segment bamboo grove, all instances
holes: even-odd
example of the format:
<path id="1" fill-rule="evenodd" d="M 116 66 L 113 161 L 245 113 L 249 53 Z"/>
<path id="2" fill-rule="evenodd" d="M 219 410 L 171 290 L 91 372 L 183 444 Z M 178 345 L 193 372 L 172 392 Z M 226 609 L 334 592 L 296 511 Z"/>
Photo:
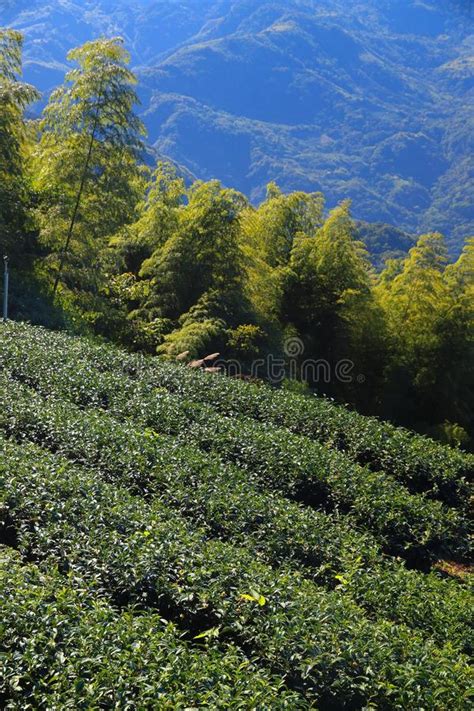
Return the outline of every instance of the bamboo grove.
<path id="1" fill-rule="evenodd" d="M 298 358 L 327 362 L 333 368 L 340 360 L 351 361 L 358 379 L 283 381 L 284 388 L 320 393 L 352 405 L 363 413 L 379 415 L 456 446 L 472 448 L 474 425 L 469 405 L 473 395 L 473 274 L 474 244 L 467 234 L 463 253 L 452 259 L 440 233 L 421 235 L 408 254 L 388 261 L 376 272 L 366 248 L 359 238 L 348 201 L 328 211 L 322 193 L 284 193 L 272 182 L 263 203 L 254 207 L 244 195 L 213 180 L 206 182 L 187 179 L 178 168 L 151 154 L 137 110 L 136 78 L 129 67 L 129 57 L 121 39 L 98 39 L 69 53 L 70 69 L 63 83 L 50 96 L 39 118 L 35 112 L 36 90 L 21 81 L 21 35 L 11 30 L 0 30 L 0 244 L 13 270 L 12 317 L 84 334 L 95 333 L 126 347 L 174 359 L 185 351 L 191 360 L 215 351 L 242 364 L 242 373 L 249 373 L 254 360 L 271 355 L 286 357 L 284 344 L 295 337 L 302 345 Z"/>

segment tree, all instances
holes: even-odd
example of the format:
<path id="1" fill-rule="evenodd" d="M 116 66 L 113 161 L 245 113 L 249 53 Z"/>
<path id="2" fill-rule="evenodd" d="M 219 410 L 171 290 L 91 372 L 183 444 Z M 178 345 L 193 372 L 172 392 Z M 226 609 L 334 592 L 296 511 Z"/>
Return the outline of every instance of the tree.
<path id="1" fill-rule="evenodd" d="M 407 366 L 413 370 L 415 380 L 420 381 L 428 377 L 427 372 L 430 368 L 430 361 L 428 354 L 436 344 L 436 330 L 435 325 L 442 311 L 442 306 L 448 296 L 444 273 L 448 260 L 447 249 L 442 235 L 435 233 L 420 237 L 415 247 L 411 249 L 400 272 L 389 280 L 384 272 L 380 278 L 379 296 L 386 315 L 390 330 L 398 342 L 399 359 L 404 359 Z"/>
<path id="2" fill-rule="evenodd" d="M 172 333 L 166 335 L 162 351 L 167 352 L 167 345 L 179 343 L 181 348 L 186 339 L 182 338 L 184 330 L 192 337 L 193 343 L 213 343 L 219 336 L 224 343 L 224 331 L 237 325 L 249 310 L 243 292 L 243 261 L 238 239 L 240 228 L 240 217 L 243 207 L 247 205 L 245 198 L 235 191 L 223 188 L 217 180 L 205 183 L 197 181 L 187 192 L 187 203 L 180 206 L 175 213 L 175 227 L 170 237 L 143 264 L 140 274 L 141 278 L 148 281 L 149 287 L 141 311 L 147 313 L 150 321 L 168 319 L 173 326 Z"/>
<path id="3" fill-rule="evenodd" d="M 364 245 L 355 239 L 355 230 L 350 214 L 350 203 L 345 202 L 331 212 L 324 224 L 313 237 L 303 234 L 295 238 L 288 267 L 282 274 L 283 290 L 281 318 L 283 323 L 291 325 L 302 338 L 305 345 L 304 358 L 325 359 L 334 367 L 339 360 L 352 360 L 358 368 L 360 374 L 370 373 L 373 382 L 364 384 L 364 405 L 369 401 L 375 387 L 375 374 L 380 377 L 381 318 L 372 297 L 372 285 L 371 268 Z M 349 398 L 349 389 L 333 379 L 333 383 L 326 385 L 326 391 Z"/>
<path id="4" fill-rule="evenodd" d="M 267 198 L 257 209 L 249 206 L 242 213 L 240 241 L 245 262 L 246 278 L 246 293 L 262 325 L 275 334 L 274 341 L 278 339 L 281 296 L 281 271 L 287 267 L 295 240 L 301 234 L 313 236 L 322 223 L 324 203 L 324 199 L 321 193 L 307 193 L 300 191 L 285 195 L 273 181 L 267 187 Z"/>
<path id="5" fill-rule="evenodd" d="M 474 240 L 467 240 L 462 254 L 454 264 L 448 264 L 448 255 L 444 239 L 439 233 L 423 235 L 404 261 L 390 264 L 380 278 L 376 293 L 385 313 L 392 345 L 391 365 L 387 373 L 386 408 L 385 414 L 408 425 L 441 437 L 451 444 L 467 443 L 474 433 L 474 421 L 472 413 L 472 401 L 474 390 Z"/>
<path id="6" fill-rule="evenodd" d="M 179 209 L 184 203 L 186 196 L 186 188 L 184 179 L 179 176 L 174 165 L 170 163 L 159 162 L 151 178 L 151 182 L 148 188 L 146 198 L 139 209 L 139 218 L 134 224 L 125 226 L 116 237 L 112 239 L 111 246 L 115 248 L 122 257 L 122 268 L 131 273 L 136 275 L 140 272 L 143 262 L 150 258 L 154 252 L 162 247 L 178 228 Z"/>
<path id="7" fill-rule="evenodd" d="M 44 112 L 41 128 L 42 134 L 36 157 L 37 185 L 44 197 L 41 225 L 43 241 L 56 257 L 54 292 L 62 278 L 66 261 L 71 253 L 73 270 L 68 276 L 69 285 L 98 291 L 98 270 L 90 266 L 98 263 L 98 255 L 110 236 L 135 217 L 135 208 L 144 186 L 136 160 L 142 146 L 143 125 L 132 110 L 138 99 L 134 89 L 135 77 L 127 67 L 129 57 L 120 38 L 91 41 L 69 53 L 67 58 L 79 65 L 67 74 L 63 85 L 53 93 Z"/>
<path id="8" fill-rule="evenodd" d="M 402 264 L 389 264 L 386 271 L 381 274 L 376 294 L 384 313 L 392 345 L 391 365 L 388 374 L 388 392 L 386 398 L 390 408 L 386 414 L 412 425 L 430 421 L 439 409 L 437 402 L 440 346 L 440 326 L 449 307 L 449 290 L 445 277 L 445 269 L 449 258 L 444 239 L 438 232 L 421 236 Z"/>
<path id="9" fill-rule="evenodd" d="M 218 289 L 226 299 L 239 288 L 242 276 L 242 263 L 237 238 L 239 229 L 240 195 L 234 191 L 222 188 L 218 180 L 207 183 L 197 182 L 188 190 L 188 204 L 180 209 L 175 230 L 171 236 L 144 264 L 140 276 L 151 279 L 153 287 L 153 297 L 162 317 L 176 319 L 191 308 L 207 291 Z"/>
<path id="10" fill-rule="evenodd" d="M 27 133 L 24 117 L 24 112 L 27 105 L 39 97 L 38 92 L 31 86 L 22 82 L 17 78 L 21 75 L 22 63 L 22 34 L 13 30 L 0 28 L 0 245 L 3 254 L 21 253 L 25 244 L 25 240 L 30 187 L 25 165 L 25 156 Z"/>
<path id="11" fill-rule="evenodd" d="M 256 210 L 251 208 L 244 213 L 242 220 L 243 240 L 251 246 L 270 267 L 285 266 L 288 262 L 294 240 L 297 234 L 302 233 L 313 236 L 321 224 L 324 204 L 323 196 L 319 193 L 294 192 L 287 195 L 283 194 L 275 183 L 270 183 L 267 187 L 267 198 Z"/>
<path id="12" fill-rule="evenodd" d="M 439 421 L 443 423 L 442 428 L 445 439 L 452 444 L 474 445 L 474 415 L 472 405 L 474 397 L 474 238 L 468 238 L 465 243 L 462 253 L 456 262 L 448 266 L 444 273 L 444 280 L 448 290 L 448 298 L 437 328 L 439 340 L 438 369 L 436 384 L 438 395 L 438 403 L 442 402 L 442 408 L 436 411 Z M 453 438 L 452 433 L 458 431 L 458 436 Z"/>

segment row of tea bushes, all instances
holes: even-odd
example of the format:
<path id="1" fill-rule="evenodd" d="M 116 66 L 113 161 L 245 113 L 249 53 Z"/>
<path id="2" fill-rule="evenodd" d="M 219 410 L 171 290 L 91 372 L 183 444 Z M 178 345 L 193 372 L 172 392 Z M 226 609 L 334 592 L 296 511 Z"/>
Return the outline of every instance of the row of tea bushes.
<path id="1" fill-rule="evenodd" d="M 147 497 L 158 497 L 207 531 L 209 535 L 238 543 L 273 565 L 288 564 L 329 588 L 338 585 L 349 592 L 374 617 L 384 617 L 423 629 L 424 634 L 439 640 L 449 639 L 459 647 L 468 649 L 470 636 L 467 632 L 466 612 L 472 599 L 464 588 L 453 581 L 440 580 L 436 574 L 425 575 L 407 570 L 400 564 L 384 558 L 371 537 L 355 530 L 350 519 L 332 516 L 299 506 L 273 493 L 261 493 L 250 483 L 246 472 L 234 467 L 223 467 L 219 461 L 178 443 L 170 438 L 161 438 L 147 431 L 142 432 L 99 411 L 84 412 L 69 403 L 48 402 L 24 386 L 6 380 L 6 387 L 0 389 L 4 405 L 0 418 L 0 426 L 19 440 L 31 439 L 81 464 L 97 468 L 103 478 Z M 382 580 L 388 594 L 379 594 Z"/>
<path id="2" fill-rule="evenodd" d="M 474 474 L 474 455 L 449 448 L 428 438 L 374 417 L 364 416 L 324 398 L 313 396 L 303 396 L 286 391 L 224 377 L 217 377 L 153 359 L 134 356 L 137 366 L 125 366 L 143 380 L 144 374 L 156 387 L 160 386 L 187 399 L 205 402 L 222 414 L 232 417 L 251 417 L 260 421 L 287 428 L 290 432 L 308 437 L 341 451 L 362 465 L 369 465 L 373 471 L 381 470 L 393 476 L 415 491 L 428 492 L 451 505 L 463 504 Z"/>
<path id="3" fill-rule="evenodd" d="M 356 464 L 346 457 L 306 438 L 250 420 L 233 419 L 212 414 L 203 406 L 183 401 L 162 391 L 148 392 L 136 383 L 112 373 L 104 375 L 93 368 L 58 364 L 55 368 L 45 360 L 35 367 L 10 363 L 6 366 L 16 378 L 24 380 L 50 397 L 67 397 L 80 406 L 104 406 L 120 418 L 131 416 L 143 426 L 147 425 L 162 433 L 174 434 L 184 442 L 192 442 L 204 450 L 216 453 L 227 462 L 236 463 L 247 471 L 249 477 L 258 487 L 274 489 L 309 504 L 348 513 L 362 526 L 370 530 L 390 552 L 407 557 L 416 566 L 426 565 L 431 556 L 463 554 L 466 523 L 463 513 L 421 495 L 412 495 L 395 480 L 381 472 L 373 472 Z"/>
<path id="4" fill-rule="evenodd" d="M 215 377 L 139 355 L 128 355 L 112 347 L 103 346 L 19 324 L 2 325 L 2 342 L 0 346 L 0 359 L 23 361 L 31 356 L 33 365 L 43 355 L 46 362 L 69 362 L 72 369 L 80 361 L 87 361 L 92 368 L 104 371 L 123 371 L 144 382 L 163 387 L 189 400 L 206 403 L 225 415 L 251 417 L 324 442 L 347 453 L 350 457 L 377 470 L 383 470 L 417 490 L 430 491 L 447 502 L 457 505 L 465 499 L 466 489 L 464 478 L 471 479 L 474 471 L 474 457 L 443 446 L 428 439 L 374 418 L 364 417 L 322 398 L 306 397 L 221 377 Z"/>
<path id="5" fill-rule="evenodd" d="M 126 709 L 149 708 L 171 709 L 184 708 L 262 708 L 291 709 L 308 708 L 301 695 L 284 688 L 284 683 L 262 670 L 234 646 L 209 644 L 202 649 L 184 642 L 180 631 L 156 612 L 139 612 L 131 608 L 117 612 L 109 602 L 94 593 L 94 587 L 73 574 L 64 576 L 53 570 L 46 573 L 33 564 L 23 565 L 19 556 L 0 545 L 0 597 L 2 601 L 2 618 L 0 628 L 0 701 L 2 709 Z"/>
<path id="6" fill-rule="evenodd" d="M 438 646 L 405 626 L 367 620 L 360 608 L 337 591 L 329 592 L 317 587 L 293 570 L 274 570 L 258 562 L 252 552 L 215 540 L 206 540 L 201 531 L 192 529 L 179 515 L 156 501 L 149 504 L 116 486 L 105 484 L 96 473 L 76 469 L 56 456 L 38 453 L 38 448 L 1 441 L 2 503 L 20 552 L 35 560 L 44 570 L 55 566 L 66 575 L 83 577 L 105 597 L 111 596 L 117 606 L 139 603 L 142 609 L 155 605 L 162 617 L 172 618 L 195 639 L 214 637 L 225 643 L 237 642 L 246 654 L 286 680 L 286 685 L 305 694 L 308 703 L 331 707 L 354 709 L 364 707 L 405 708 L 443 708 L 462 709 L 466 707 L 470 675 L 468 660 L 449 644 Z"/>

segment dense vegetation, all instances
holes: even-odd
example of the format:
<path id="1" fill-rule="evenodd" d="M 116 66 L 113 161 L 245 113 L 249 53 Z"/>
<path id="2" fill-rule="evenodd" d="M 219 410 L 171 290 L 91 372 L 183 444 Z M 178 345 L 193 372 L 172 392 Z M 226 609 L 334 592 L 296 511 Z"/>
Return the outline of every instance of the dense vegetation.
<path id="1" fill-rule="evenodd" d="M 0 703 L 1 709 L 197 709 L 466 709 L 472 694 L 472 579 L 470 538 L 472 487 L 474 430 L 474 239 L 468 237 L 454 258 L 440 232 L 411 238 L 402 219 L 397 228 L 354 220 L 349 199 L 330 210 L 322 192 L 286 191 L 271 181 L 260 205 L 216 180 L 194 181 L 168 161 L 151 162 L 138 109 L 137 80 L 122 39 L 102 37 L 69 51 L 69 67 L 35 121 L 28 112 L 40 94 L 22 79 L 22 34 L 0 27 L 0 247 L 11 267 L 10 316 L 0 323 Z M 214 53 L 216 92 L 222 71 L 233 77 L 228 37 L 239 36 L 258 77 L 265 75 L 265 57 L 290 39 L 311 58 L 316 38 L 321 71 L 341 80 L 329 58 L 334 49 L 363 61 L 360 41 L 312 16 L 313 0 L 298 2 L 298 23 L 285 14 L 287 4 L 228 1 L 226 18 L 207 26 L 201 40 L 217 31 L 220 41 L 184 46 L 166 61 L 158 83 L 193 75 L 195 91 L 203 91 L 193 59 Z M 396 167 L 398 154 L 415 156 L 418 169 L 445 175 L 446 166 L 433 165 L 427 136 L 400 135 L 394 143 L 379 137 L 380 160 Z M 415 7 L 428 36 L 440 34 L 447 14 L 426 3 Z M 296 85 L 302 102 L 292 108 L 310 121 L 304 85 L 311 82 L 302 64 Z M 385 102 L 393 99 L 396 76 L 379 67 Z M 380 29 L 392 12 L 381 2 L 369 21 Z M 442 140 L 465 139 L 461 118 Z M 461 54 L 448 69 L 461 81 L 465 68 Z M 351 61 L 346 78 L 352 76 L 357 115 L 357 64 Z M 174 3 L 172 15 L 186 14 L 193 2 Z M 413 73 L 405 107 L 417 104 Z M 318 3 L 318 13 L 343 6 L 337 0 Z M 200 3 L 201 14 L 211 20 L 215 2 Z M 328 84 L 320 108 L 335 102 Z M 254 100 L 252 119 L 260 121 L 261 104 Z M 149 8 L 151 17 L 170 5 L 159 3 Z M 279 112 L 287 110 L 276 81 Z M 222 102 L 237 99 L 219 88 Z M 91 18 L 107 5 L 89 6 Z M 203 20 L 190 12 L 186 26 Z M 56 6 L 54 0 L 43 12 L 48 19 Z M 346 10 L 355 28 L 358 11 Z M 453 201 L 463 213 L 463 193 Z M 79 21 L 73 32 L 88 36 Z M 418 430 L 403 429 L 374 415 Z M 405 21 L 414 20 L 411 3 Z M 433 100 L 440 96 L 428 81 Z M 454 15 L 460 3 L 448 2 Z"/>
<path id="2" fill-rule="evenodd" d="M 473 119 L 471 110 L 472 72 L 472 0 L 362 0 L 352 3 L 341 0 L 75 0 L 3 0 L 1 21 L 26 33 L 26 79 L 44 91 L 43 101 L 65 75 L 65 55 L 72 48 L 101 35 L 120 34 L 126 38 L 140 82 L 141 114 L 154 148 L 202 179 L 218 178 L 259 202 L 265 197 L 266 183 L 275 179 L 285 192 L 296 190 L 323 190 L 331 207 L 349 196 L 354 202 L 354 214 L 361 219 L 389 223 L 414 234 L 437 230 L 446 234 L 453 252 L 460 251 L 464 237 L 474 232 L 472 153 Z"/>
<path id="3" fill-rule="evenodd" d="M 80 332 L 94 332 L 136 350 L 142 350 L 173 359 L 186 351 L 190 360 L 218 350 L 227 361 L 238 361 L 241 374 L 249 374 L 294 388 L 315 390 L 357 407 L 362 412 L 381 415 L 457 446 L 472 447 L 474 426 L 471 404 L 474 390 L 473 287 L 473 242 L 468 239 L 458 260 L 450 264 L 444 239 L 439 233 L 424 234 L 405 256 L 389 259 L 378 273 L 374 271 L 358 230 L 373 244 L 375 231 L 354 223 L 348 200 L 328 213 L 322 193 L 283 193 L 275 183 L 268 184 L 266 199 L 256 208 L 242 194 L 215 181 L 187 183 L 171 164 L 160 162 L 152 171 L 143 163 L 143 126 L 136 114 L 135 76 L 128 67 L 129 57 L 120 39 L 100 39 L 73 50 L 68 59 L 76 65 L 52 94 L 39 122 L 25 121 L 25 108 L 38 94 L 20 80 L 22 36 L 8 29 L 0 35 L 1 113 L 0 211 L 2 252 L 8 254 L 13 272 L 12 317 L 56 327 L 66 326 Z M 281 364 L 278 378 L 271 371 L 271 358 Z M 405 233 L 398 232 L 399 245 L 409 246 Z"/>
<path id="4" fill-rule="evenodd" d="M 0 635 L 0 695 L 3 708 L 47 707 L 174 708 L 191 705 L 218 708 L 465 708 L 469 704 L 472 590 L 466 564 L 469 494 L 474 458 L 416 435 L 352 413 L 330 402 L 189 370 L 184 366 L 12 321 L 0 325 L 0 587 L 4 611 Z"/>

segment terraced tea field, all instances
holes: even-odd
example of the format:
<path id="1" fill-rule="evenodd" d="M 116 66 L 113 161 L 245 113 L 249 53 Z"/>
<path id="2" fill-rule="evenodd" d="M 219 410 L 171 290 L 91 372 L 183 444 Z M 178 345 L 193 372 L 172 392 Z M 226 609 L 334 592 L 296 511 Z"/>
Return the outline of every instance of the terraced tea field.
<path id="1" fill-rule="evenodd" d="M 0 626 L 0 707 L 20 709 L 144 708 L 323 709 L 466 709 L 470 705 L 473 597 L 469 561 L 469 498 L 474 458 L 328 402 L 210 375 L 85 340 L 20 324 L 0 324 L 0 591 L 3 611 Z"/>

